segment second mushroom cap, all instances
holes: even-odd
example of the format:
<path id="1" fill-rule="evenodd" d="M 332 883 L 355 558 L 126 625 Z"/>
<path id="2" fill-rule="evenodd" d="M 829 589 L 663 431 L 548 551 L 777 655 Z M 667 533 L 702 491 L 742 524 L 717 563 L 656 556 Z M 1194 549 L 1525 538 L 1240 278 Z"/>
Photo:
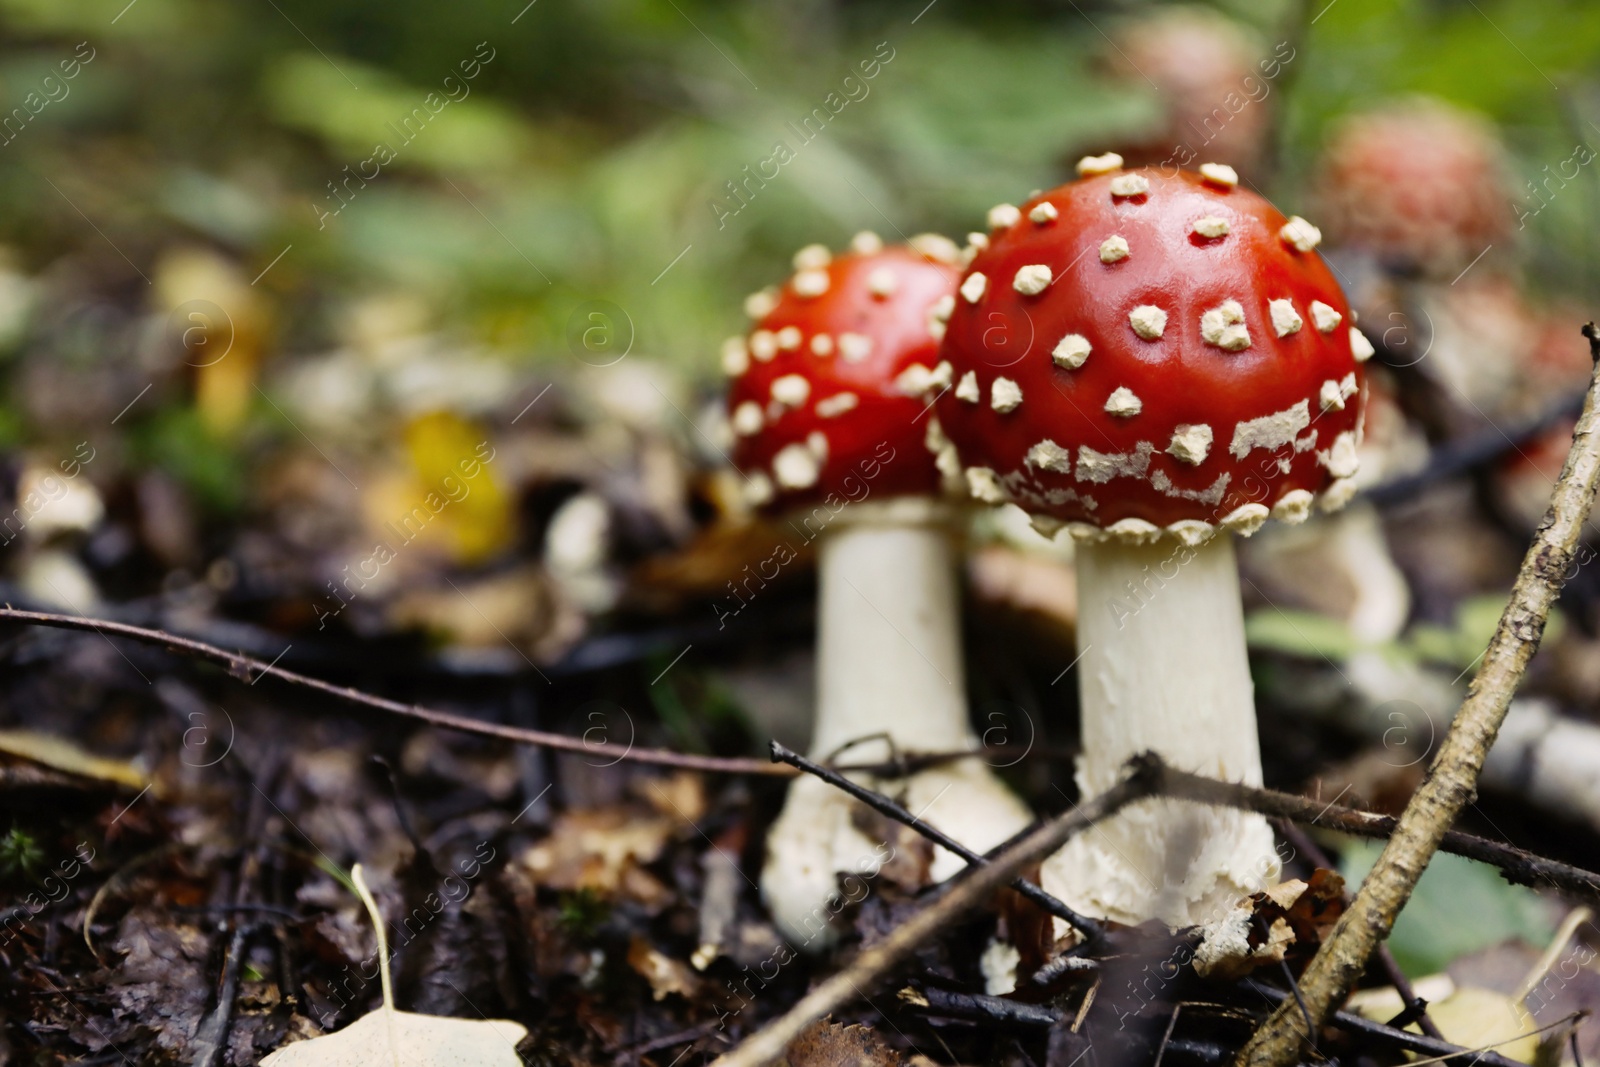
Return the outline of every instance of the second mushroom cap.
<path id="1" fill-rule="evenodd" d="M 1090 532 L 1147 541 L 1163 534 L 1198 542 L 1223 526 L 1250 533 L 1270 514 L 1291 522 L 1303 520 L 1318 497 L 1330 511 L 1350 497 L 1360 423 L 1364 361 L 1373 348 L 1357 329 L 1338 283 L 1315 249 L 1321 234 L 1305 219 L 1285 217 L 1260 196 L 1236 186 L 1231 168 L 1211 167 L 1198 174 L 1096 167 L 1090 176 L 1038 195 L 994 230 L 971 264 L 958 299 L 940 352 L 964 387 L 944 394 L 937 405 L 942 428 L 957 447 L 972 494 L 988 503 L 1014 501 L 1033 514 Z"/>

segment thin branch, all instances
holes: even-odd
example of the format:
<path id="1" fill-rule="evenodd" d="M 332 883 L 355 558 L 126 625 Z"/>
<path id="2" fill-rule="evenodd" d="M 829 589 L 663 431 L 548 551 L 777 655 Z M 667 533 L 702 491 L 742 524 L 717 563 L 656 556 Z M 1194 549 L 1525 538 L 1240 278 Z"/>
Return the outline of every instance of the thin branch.
<path id="1" fill-rule="evenodd" d="M 770 745 L 772 759 L 792 766 L 841 790 L 880 814 L 903 824 L 963 859 L 969 866 L 982 867 L 990 862 L 987 858 L 962 844 L 935 827 L 919 819 L 904 807 L 882 794 L 860 785 L 834 770 L 802 756 L 774 740 Z M 1065 921 L 1081 932 L 1091 944 L 1103 940 L 1105 932 L 1103 923 L 1080 914 L 1033 882 L 1019 877 L 1009 883 L 1013 889 L 1052 915 Z"/>
<path id="2" fill-rule="evenodd" d="M 352 687 L 341 686 L 280 667 L 254 657 L 172 633 L 113 621 L 50 613 L 19 610 L 7 606 L 0 609 L 0 620 L 123 637 L 224 666 L 234 677 L 254 683 L 266 675 L 349 702 L 430 725 L 564 751 L 615 758 L 608 747 L 604 752 L 582 738 L 478 720 L 460 715 L 387 699 Z M 619 758 L 636 762 L 705 772 L 789 777 L 796 773 L 790 768 L 759 759 L 704 756 L 679 753 L 664 749 L 631 747 Z"/>
<path id="3" fill-rule="evenodd" d="M 1445 1038 L 1427 1011 L 1428 1001 L 1420 997 L 1398 964 L 1387 944 L 1379 944 L 1376 954 L 1381 968 L 1405 1004 L 1405 1015 L 1419 1026 L 1425 1035 L 1440 1040 Z M 1332 861 L 1314 840 L 1294 823 L 1285 819 L 1278 819 L 1278 829 L 1292 847 L 1303 853 L 1319 868 L 1332 868 Z M 1348 905 L 1349 893 L 1344 892 L 1343 899 Z"/>
<path id="4" fill-rule="evenodd" d="M 1475 797 L 1478 777 L 1528 663 L 1538 648 L 1549 613 L 1572 566 L 1582 526 L 1593 505 L 1600 474 L 1600 333 L 1592 322 L 1584 327 L 1595 364 L 1583 410 L 1574 430 L 1574 440 L 1547 511 L 1526 554 L 1507 605 L 1466 696 L 1444 738 L 1438 755 L 1394 826 L 1393 833 L 1355 897 L 1302 976 L 1302 992 L 1314 1022 L 1320 1023 L 1341 1003 L 1364 969 L 1376 945 L 1387 936 L 1427 865 L 1463 808 Z M 1295 1009 L 1282 1003 L 1239 1053 L 1238 1067 L 1286 1067 L 1297 1059 L 1303 1040 Z"/>
<path id="5" fill-rule="evenodd" d="M 1166 796 L 1256 812 L 1265 816 L 1285 819 L 1370 838 L 1387 838 L 1396 832 L 1398 818 L 1320 802 L 1289 794 L 1205 778 L 1161 764 L 1158 774 L 1158 792 Z M 1600 902 L 1600 874 L 1559 861 L 1546 859 L 1516 847 L 1451 829 L 1442 835 L 1438 849 L 1496 867 L 1509 883 L 1557 888 Z"/>
<path id="6" fill-rule="evenodd" d="M 758 1067 L 775 1062 L 806 1026 L 866 992 L 954 921 L 977 906 L 1016 876 L 1016 872 L 1054 852 L 1076 833 L 1134 801 L 1152 795 L 1155 766 L 1150 759 L 1138 756 L 1130 762 L 1127 776 L 1098 797 L 1047 822 L 997 856 L 986 866 L 970 868 L 949 885 L 949 889 L 875 944 L 863 949 L 849 966 L 819 984 L 789 1009 L 714 1063 L 713 1067 Z"/>
<path id="7" fill-rule="evenodd" d="M 970 994 L 929 987 L 918 989 L 909 986 L 899 992 L 898 999 L 923 1014 L 991 1023 L 1004 1026 L 1048 1027 L 1060 1018 L 1060 1013 L 1051 1008 L 989 995 Z"/>
<path id="8" fill-rule="evenodd" d="M 998 997 L 947 991 L 932 987 L 916 988 L 907 987 L 897 995 L 902 1002 L 923 1014 L 991 1023 L 998 1026 L 1048 1027 L 1066 1018 L 1059 1010 L 1043 1005 L 1034 1005 Z M 1519 1067 L 1518 1063 L 1494 1051 L 1471 1049 L 1443 1040 L 1402 1030 L 1356 1014 L 1342 1011 L 1334 1014 L 1332 1023 L 1344 1031 L 1361 1036 L 1390 1050 L 1425 1054 L 1443 1059 L 1470 1056 L 1483 1067 Z M 1248 979 L 1240 988 L 1275 1004 L 1293 1004 L 1293 996 L 1284 990 Z M 1176 1008 L 1222 1008 L 1243 1013 L 1248 1010 L 1219 1005 L 1186 1004 L 1180 1001 Z M 1172 1048 L 1186 1047 L 1171 1039 L 1173 1019 L 1169 1018 L 1165 1037 Z"/>
<path id="9" fill-rule="evenodd" d="M 1351 1012 L 1340 1011 L 1332 1014 L 1331 1021 L 1341 1029 L 1381 1041 L 1396 1049 L 1429 1054 L 1444 1059 L 1470 1055 L 1475 1063 L 1490 1067 L 1518 1067 L 1518 1062 L 1492 1051 L 1471 1049 L 1438 1039 L 1396 1028 Z M 1280 1010 L 1293 1010 L 1298 1016 L 1298 1008 L 1294 999 L 1287 991 L 1248 979 L 1245 984 L 1251 991 L 1278 1005 Z"/>

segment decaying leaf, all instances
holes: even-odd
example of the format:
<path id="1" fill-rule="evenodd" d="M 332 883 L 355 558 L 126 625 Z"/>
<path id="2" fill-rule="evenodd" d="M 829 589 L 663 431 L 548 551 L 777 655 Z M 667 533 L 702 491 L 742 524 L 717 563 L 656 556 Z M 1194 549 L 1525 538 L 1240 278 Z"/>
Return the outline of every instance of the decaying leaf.
<path id="1" fill-rule="evenodd" d="M 635 936 L 631 941 L 627 959 L 629 966 L 650 984 L 653 999 L 661 1001 L 671 994 L 677 994 L 686 998 L 692 997 L 699 988 L 700 982 L 686 964 L 665 955 L 651 946 L 644 938 Z"/>
<path id="2" fill-rule="evenodd" d="M 1413 983 L 1413 991 L 1428 1003 L 1428 1014 L 1446 1040 L 1467 1049 L 1493 1048 L 1499 1054 L 1522 1063 L 1534 1063 L 1541 1036 L 1530 1032 L 1536 1025 L 1531 1014 L 1507 994 L 1474 986 L 1459 986 L 1443 973 L 1420 978 Z M 1399 1014 L 1405 1003 L 1393 986 L 1359 991 L 1349 999 L 1348 1009 L 1375 1021 L 1384 1022 Z M 1420 1026 L 1413 1024 L 1406 1028 L 1413 1033 L 1421 1033 Z"/>
<path id="3" fill-rule="evenodd" d="M 620 892 L 647 900 L 654 899 L 666 890 L 641 867 L 658 859 L 674 830 L 674 820 L 646 815 L 633 808 L 573 810 L 557 817 L 549 836 L 526 850 L 520 860 L 539 883 L 550 888 L 570 890 L 589 889 L 608 894 Z"/>
<path id="4" fill-rule="evenodd" d="M 1318 868 L 1309 881 L 1289 880 L 1255 894 L 1218 920 L 1202 928 L 1202 939 L 1195 952 L 1194 967 L 1202 977 L 1226 980 L 1238 979 L 1262 965 L 1277 964 L 1291 958 L 1309 958 L 1344 910 L 1343 880 L 1336 872 Z"/>
<path id="5" fill-rule="evenodd" d="M 386 929 L 358 865 L 352 869 L 352 879 L 372 919 L 378 938 L 379 959 L 384 1005 L 336 1033 L 284 1046 L 262 1060 L 262 1067 L 519 1067 L 523 1062 L 515 1047 L 528 1033 L 521 1024 L 505 1020 L 468 1020 L 402 1012 L 394 1009 Z"/>
<path id="6" fill-rule="evenodd" d="M 787 1049 L 786 1057 L 789 1067 L 904 1067 L 906 1061 L 903 1056 L 886 1045 L 873 1029 L 859 1025 L 844 1025 L 833 1022 L 830 1017 L 825 1017 L 804 1030 Z"/>
<path id="7" fill-rule="evenodd" d="M 69 739 L 29 730 L 0 730 L 0 752 L 26 760 L 77 777 L 112 783 L 134 790 L 142 789 L 151 784 L 146 775 L 131 763 L 92 755 Z"/>

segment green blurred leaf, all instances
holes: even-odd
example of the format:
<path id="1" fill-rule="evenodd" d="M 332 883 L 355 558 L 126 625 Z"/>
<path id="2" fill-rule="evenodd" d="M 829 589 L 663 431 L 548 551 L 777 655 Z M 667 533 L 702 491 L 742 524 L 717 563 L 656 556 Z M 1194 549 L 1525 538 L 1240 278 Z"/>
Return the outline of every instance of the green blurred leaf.
<path id="1" fill-rule="evenodd" d="M 1269 607 L 1253 611 L 1245 620 L 1246 641 L 1252 648 L 1311 658 L 1324 658 L 1338 662 L 1346 659 L 1363 647 L 1343 622 L 1315 613 Z"/>
<path id="2" fill-rule="evenodd" d="M 1453 960 L 1513 938 L 1537 947 L 1549 942 L 1555 928 L 1548 906 L 1529 888 L 1507 884 L 1493 868 L 1451 854 L 1435 854 L 1398 920 L 1388 943 L 1403 971 L 1413 978 L 1442 971 Z M 1382 848 L 1382 842 L 1351 840 L 1342 846 L 1340 871 L 1353 887 L 1369 872 Z"/>
<path id="3" fill-rule="evenodd" d="M 246 502 L 249 483 L 245 464 L 233 446 L 212 436 L 204 427 L 196 411 L 188 407 L 171 407 L 159 411 L 135 429 L 131 435 L 135 458 L 141 464 L 163 469 L 174 475 L 204 505 L 212 511 L 224 513 L 235 511 Z"/>
<path id="4" fill-rule="evenodd" d="M 406 84 L 385 71 L 345 58 L 335 61 L 310 52 L 283 56 L 269 67 L 263 83 L 269 114 L 286 125 L 322 137 L 348 164 L 327 177 L 350 194 L 358 192 L 389 167 L 427 166 L 444 170 L 507 169 L 528 149 L 528 134 L 513 111 L 475 91 L 478 79 L 467 79 L 460 70 L 445 67 L 438 82 L 421 86 Z M 493 65 L 478 63 L 479 77 Z M 461 56 L 461 62 L 477 62 L 471 53 Z"/>

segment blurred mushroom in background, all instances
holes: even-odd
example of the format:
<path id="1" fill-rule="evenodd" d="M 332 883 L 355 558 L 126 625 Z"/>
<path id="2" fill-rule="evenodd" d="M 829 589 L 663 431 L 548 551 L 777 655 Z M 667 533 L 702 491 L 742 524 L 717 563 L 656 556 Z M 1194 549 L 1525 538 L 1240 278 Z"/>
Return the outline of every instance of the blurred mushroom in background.
<path id="1" fill-rule="evenodd" d="M 1133 91 L 1155 90 L 1160 118 L 1154 129 L 1134 141 L 1113 146 L 1130 166 L 1157 166 L 1169 173 L 1215 159 L 1225 160 L 1241 170 L 1256 171 L 1263 160 L 1274 119 L 1273 83 L 1295 58 L 1295 49 L 1286 41 L 1271 50 L 1255 31 L 1209 7 L 1175 5 L 1152 7 L 1115 30 L 1102 59 L 1116 80 Z"/>
<path id="2" fill-rule="evenodd" d="M 1506 247 L 1512 233 L 1512 198 L 1504 151 L 1492 124 L 1466 110 L 1433 98 L 1414 96 L 1344 119 L 1331 134 L 1322 153 L 1316 192 L 1320 219 L 1332 248 L 1359 250 L 1395 274 L 1449 282 L 1492 246 Z M 1505 270 L 1504 258 L 1488 265 L 1488 272 Z"/>

